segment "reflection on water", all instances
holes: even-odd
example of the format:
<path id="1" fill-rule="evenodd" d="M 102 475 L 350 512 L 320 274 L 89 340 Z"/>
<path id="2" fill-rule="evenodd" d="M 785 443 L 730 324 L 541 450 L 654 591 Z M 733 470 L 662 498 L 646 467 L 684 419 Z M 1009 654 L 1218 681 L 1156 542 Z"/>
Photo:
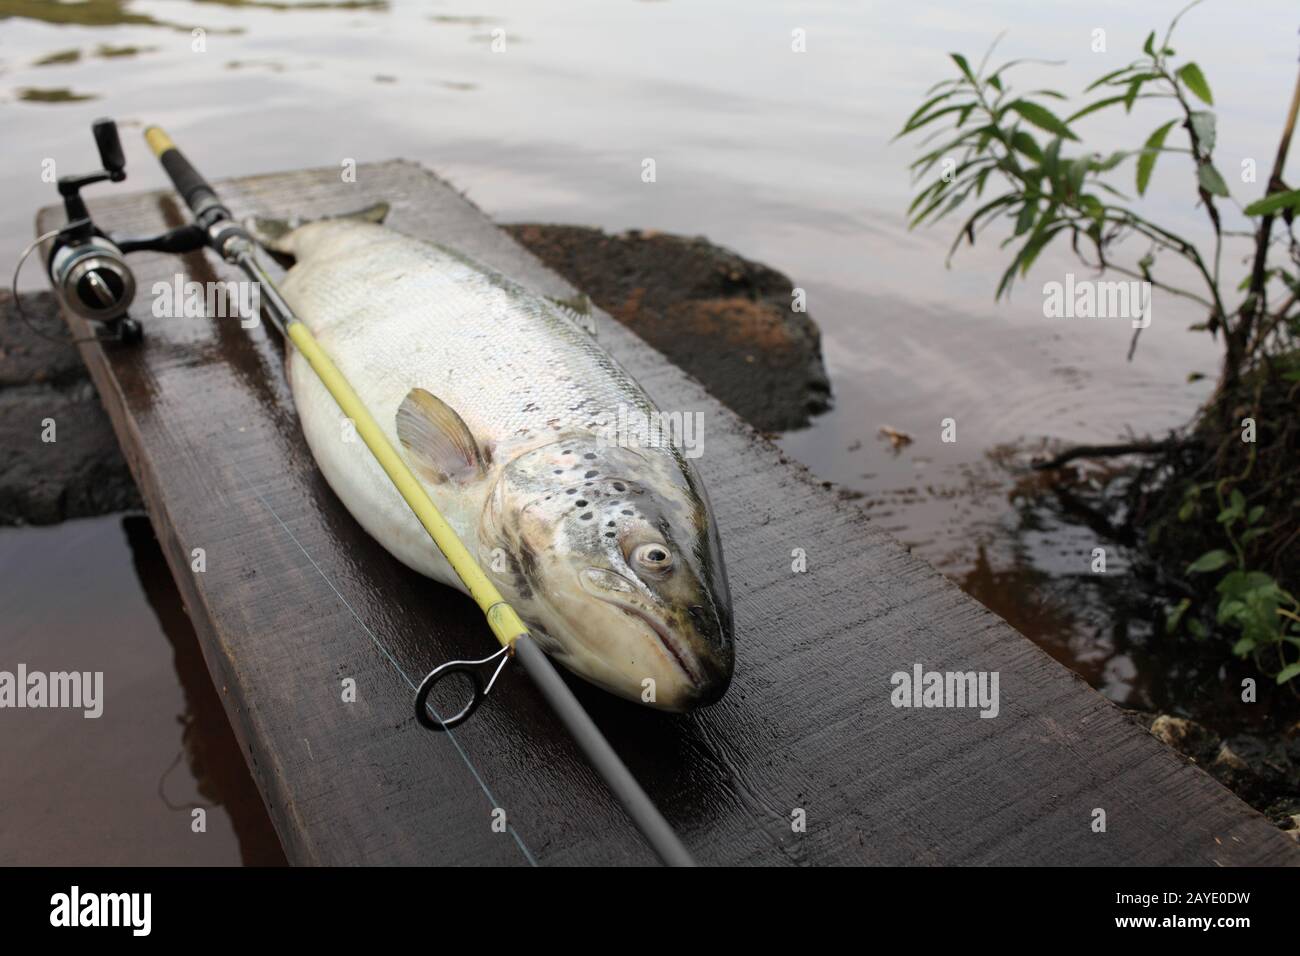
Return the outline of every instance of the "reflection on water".
<path id="1" fill-rule="evenodd" d="M 1008 476 L 1010 511 L 998 525 L 982 529 L 975 562 L 958 579 L 962 587 L 1112 699 L 1126 707 L 1193 717 L 1226 735 L 1244 732 L 1273 732 L 1294 718 L 1294 699 L 1243 662 L 1226 660 L 1223 647 L 1164 636 L 1164 606 L 1170 595 L 1132 549 L 1132 535 L 1097 513 L 1098 489 L 1107 486 L 1122 493 L 1123 477 L 1095 468 L 1058 481 L 1028 470 L 1004 449 L 989 455 L 991 462 Z M 1241 679 L 1257 678 L 1259 698 L 1254 706 L 1241 707 Z M 1095 549 L 1104 549 L 1104 572 L 1094 572 Z"/>
<path id="2" fill-rule="evenodd" d="M 123 25 L 139 25 L 180 27 L 128 9 L 136 5 L 129 0 L 79 0 L 75 3 L 64 0 L 0 0 L 0 20 L 11 17 L 27 19 L 52 24 L 94 27 L 107 27 Z"/>
<path id="3" fill-rule="evenodd" d="M 245 865 L 271 865 L 285 862 L 281 849 L 230 725 L 198 644 L 198 640 L 147 516 L 126 516 L 121 523 L 131 550 L 132 562 L 146 598 L 173 650 L 172 662 L 185 697 L 185 709 L 180 716 L 182 751 L 159 783 L 159 794 L 164 795 L 167 778 L 183 759 L 202 799 L 210 805 L 224 808 L 229 815 Z M 181 804 L 186 809 L 203 803 Z"/>
<path id="4" fill-rule="evenodd" d="M 24 87 L 17 90 L 17 98 L 25 102 L 42 103 L 64 103 L 79 102 L 98 98 L 93 94 L 81 94 L 66 88 L 55 88 L 43 89 Z"/>
<path id="5" fill-rule="evenodd" d="M 53 24 L 99 27 L 130 25 L 157 26 L 189 30 L 191 26 L 157 19 L 133 10 L 141 5 L 130 0 L 0 0 L 0 20 L 10 17 L 27 19 Z M 197 5 L 214 5 L 226 7 L 285 11 L 387 9 L 387 0 L 190 0 Z"/>
<path id="6" fill-rule="evenodd" d="M 77 49 L 72 49 L 49 54 L 38 59 L 33 62 L 33 66 L 61 65 L 73 63 L 79 60 L 81 56 L 81 51 Z"/>
<path id="7" fill-rule="evenodd" d="M 87 721 L 79 711 L 5 710 L 0 744 L 0 802 L 6 820 L 24 824 L 0 828 L 0 863 L 60 864 L 283 865 L 284 856 L 205 665 L 195 635 L 146 517 L 134 515 L 76 521 L 45 528 L 0 530 L 0 574 L 6 585 L 0 597 L 0 669 L 103 671 L 103 716 Z M 207 832 L 193 833 L 191 810 L 205 810 Z"/>

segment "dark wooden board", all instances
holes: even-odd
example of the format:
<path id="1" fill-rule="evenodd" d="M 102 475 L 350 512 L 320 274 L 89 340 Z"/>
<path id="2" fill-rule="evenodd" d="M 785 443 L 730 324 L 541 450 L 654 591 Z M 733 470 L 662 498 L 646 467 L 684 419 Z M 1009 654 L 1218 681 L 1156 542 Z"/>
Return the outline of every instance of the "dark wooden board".
<path id="1" fill-rule="evenodd" d="M 708 864 L 1295 864 L 1300 857 L 1290 840 L 1200 770 L 1185 763 L 1080 680 L 891 539 L 704 393 L 702 387 L 603 314 L 598 336 L 666 409 L 705 412 L 704 455 L 699 461 L 717 513 L 735 600 L 738 662 L 735 683 L 721 704 L 685 718 L 651 712 L 572 681 L 597 722 L 698 858 Z M 82 349 L 138 482 L 227 707 L 290 860 L 301 863 L 583 864 L 648 863 L 654 858 L 519 670 L 511 667 L 488 704 L 450 740 L 415 725 L 409 684 L 441 661 L 490 653 L 494 642 L 469 601 L 406 570 L 364 534 L 331 494 L 301 438 L 273 332 L 241 330 L 235 320 L 153 318 L 152 283 L 236 277 L 207 253 L 133 256 L 142 290 L 134 311 L 147 328 L 143 346 Z M 574 294 L 447 184 L 414 164 L 395 162 L 360 167 L 355 184 L 330 169 L 239 179 L 219 187 L 236 213 L 334 214 L 386 198 L 393 228 L 451 244 L 548 295 Z M 981 720 L 973 710 L 894 709 L 889 676 L 917 662 L 929 669 L 999 671 L 1002 714 Z M 119 195 L 99 190 L 96 221 L 121 234 L 143 234 L 185 218 L 170 194 Z M 807 550 L 808 573 L 791 572 L 793 548 Z M 493 832 L 492 808 L 504 808 L 511 831 Z M 357 702 L 342 702 L 341 680 L 357 681 Z M 794 808 L 807 812 L 807 833 L 791 832 Z M 1091 831 L 1094 807 L 1107 811 L 1107 832 Z M 193 548 L 206 551 L 206 572 L 190 571 Z M 38 219 L 42 231 L 60 218 L 48 209 Z"/>

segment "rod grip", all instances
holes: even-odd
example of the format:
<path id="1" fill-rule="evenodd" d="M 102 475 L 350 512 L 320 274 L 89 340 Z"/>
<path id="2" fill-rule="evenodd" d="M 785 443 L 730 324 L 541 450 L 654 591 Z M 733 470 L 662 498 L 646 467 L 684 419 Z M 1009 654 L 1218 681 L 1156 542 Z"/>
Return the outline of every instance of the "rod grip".
<path id="1" fill-rule="evenodd" d="M 206 207 L 218 202 L 215 191 L 189 162 L 163 130 L 156 126 L 150 126 L 145 131 L 146 141 L 170 178 L 176 190 L 194 213 L 199 213 Z"/>

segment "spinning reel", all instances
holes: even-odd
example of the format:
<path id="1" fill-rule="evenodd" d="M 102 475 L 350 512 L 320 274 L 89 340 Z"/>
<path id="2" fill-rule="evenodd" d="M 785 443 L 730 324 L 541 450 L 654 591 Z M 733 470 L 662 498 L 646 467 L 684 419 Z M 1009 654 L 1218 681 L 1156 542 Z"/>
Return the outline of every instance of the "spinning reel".
<path id="1" fill-rule="evenodd" d="M 151 238 L 116 240 L 94 223 L 80 192 L 86 186 L 105 181 L 120 182 L 126 179 L 125 158 L 114 120 L 102 117 L 91 125 L 103 169 L 88 174 L 60 177 L 57 184 L 67 218 L 67 225 L 38 237 L 21 255 L 13 279 L 13 300 L 18 313 L 32 331 L 44 338 L 52 338 L 34 327 L 22 309 L 16 283 L 24 261 L 41 243 L 49 242 L 45 265 L 55 295 L 64 308 L 96 326 L 95 336 L 77 341 L 96 340 L 134 344 L 141 340 L 143 333 L 139 322 L 127 314 L 136 293 L 136 281 L 124 256 L 135 251 L 188 252 L 202 248 L 207 243 L 203 229 L 191 223 Z"/>

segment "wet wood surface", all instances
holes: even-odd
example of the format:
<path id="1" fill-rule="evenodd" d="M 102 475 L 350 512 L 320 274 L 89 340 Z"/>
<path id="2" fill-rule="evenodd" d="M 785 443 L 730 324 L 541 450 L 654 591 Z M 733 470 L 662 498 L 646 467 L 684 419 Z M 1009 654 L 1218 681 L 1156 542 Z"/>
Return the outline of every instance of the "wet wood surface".
<path id="1" fill-rule="evenodd" d="M 737 672 L 726 699 L 705 711 L 681 717 L 644 710 L 572 680 L 576 693 L 700 862 L 707 864 L 1296 864 L 1293 842 L 1211 778 L 1157 741 L 1057 662 L 906 550 L 707 395 L 702 388 L 616 322 L 599 314 L 598 337 L 666 409 L 704 412 L 704 455 L 698 460 L 717 515 L 735 600 Z M 237 319 L 155 318 L 153 283 L 239 277 L 209 252 L 180 257 L 133 255 L 140 291 L 132 312 L 146 327 L 142 346 L 81 347 L 143 495 L 219 690 L 290 861 L 308 864 L 647 864 L 655 859 L 518 668 L 509 668 L 488 703 L 451 738 L 421 730 L 412 716 L 413 682 L 442 661 L 490 654 L 495 644 L 471 601 L 404 568 L 361 530 L 320 477 L 301 434 L 283 373 L 283 349 L 270 329 L 243 330 Z M 393 162 L 360 167 L 354 184 L 329 169 L 237 179 L 217 187 L 235 212 L 316 216 L 389 200 L 392 228 L 452 245 L 547 295 L 574 294 L 446 183 L 414 164 Z M 982 720 L 974 709 L 905 709 L 892 707 L 890 676 L 920 663 L 928 670 L 998 672 L 1001 713 Z M 91 203 L 97 222 L 120 235 L 143 235 L 186 219 L 174 195 L 100 195 Z M 791 571 L 795 548 L 807 552 L 807 573 Z M 46 209 L 37 222 L 42 232 L 62 216 Z M 496 808 L 505 810 L 506 833 L 492 828 Z M 1093 832 L 1096 809 L 1105 810 L 1106 832 Z M 346 679 L 355 680 L 356 702 L 343 701 Z M 207 569 L 191 570 L 199 547 Z M 806 833 L 791 825 L 804 811 Z"/>

